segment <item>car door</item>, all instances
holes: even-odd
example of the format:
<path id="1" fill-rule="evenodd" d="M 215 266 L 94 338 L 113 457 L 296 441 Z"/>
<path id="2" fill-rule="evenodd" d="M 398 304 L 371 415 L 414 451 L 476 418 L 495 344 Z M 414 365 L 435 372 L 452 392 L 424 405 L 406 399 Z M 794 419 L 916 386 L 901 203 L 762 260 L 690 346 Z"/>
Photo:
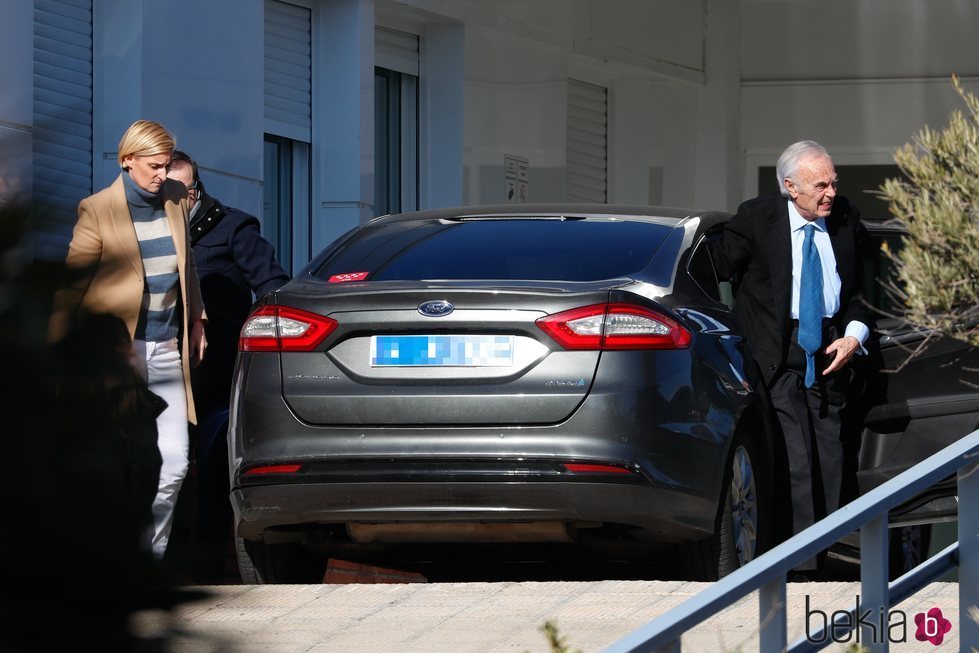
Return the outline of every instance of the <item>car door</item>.
<path id="1" fill-rule="evenodd" d="M 894 285 L 893 264 L 886 251 L 899 251 L 906 232 L 894 223 L 866 221 L 870 242 L 862 254 L 865 297 L 878 313 L 876 329 L 868 345 L 869 355 L 864 361 L 862 382 L 856 385 L 855 405 L 863 413 L 857 476 L 860 493 L 864 493 L 905 470 L 979 427 L 979 351 L 962 341 L 917 328 L 903 319 L 902 305 L 887 288 Z M 912 512 L 925 521 L 954 514 L 954 483 L 933 488 L 900 511 L 909 523 L 913 523 Z"/>

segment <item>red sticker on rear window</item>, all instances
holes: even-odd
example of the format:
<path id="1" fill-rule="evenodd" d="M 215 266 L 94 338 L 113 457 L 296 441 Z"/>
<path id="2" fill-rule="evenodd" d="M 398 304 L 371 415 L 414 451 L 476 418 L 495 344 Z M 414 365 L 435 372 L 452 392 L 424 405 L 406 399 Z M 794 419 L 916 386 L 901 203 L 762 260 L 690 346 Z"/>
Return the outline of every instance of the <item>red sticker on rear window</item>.
<path id="1" fill-rule="evenodd" d="M 364 280 L 368 276 L 369 272 L 355 272 L 353 273 L 336 274 L 331 276 L 328 281 L 330 283 L 339 283 Z"/>

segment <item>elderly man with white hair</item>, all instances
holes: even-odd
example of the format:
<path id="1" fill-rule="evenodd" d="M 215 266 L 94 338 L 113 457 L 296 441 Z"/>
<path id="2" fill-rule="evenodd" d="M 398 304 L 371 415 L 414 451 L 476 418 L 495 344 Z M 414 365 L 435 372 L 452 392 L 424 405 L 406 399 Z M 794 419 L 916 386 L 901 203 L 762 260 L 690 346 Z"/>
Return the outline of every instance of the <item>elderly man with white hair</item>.
<path id="1" fill-rule="evenodd" d="M 831 157 L 820 144 L 803 140 L 786 148 L 775 167 L 780 191 L 743 202 L 712 252 L 722 277 L 732 279 L 735 290 L 735 316 L 744 339 L 750 369 L 759 388 L 766 391 L 784 438 L 790 486 L 793 534 L 839 507 L 844 465 L 840 423 L 855 354 L 866 353 L 863 347 L 870 333 L 871 318 L 862 297 L 858 250 L 864 234 L 856 206 L 837 193 L 838 178 Z M 798 566 L 796 575 L 805 577 L 819 566 L 814 558 Z"/>

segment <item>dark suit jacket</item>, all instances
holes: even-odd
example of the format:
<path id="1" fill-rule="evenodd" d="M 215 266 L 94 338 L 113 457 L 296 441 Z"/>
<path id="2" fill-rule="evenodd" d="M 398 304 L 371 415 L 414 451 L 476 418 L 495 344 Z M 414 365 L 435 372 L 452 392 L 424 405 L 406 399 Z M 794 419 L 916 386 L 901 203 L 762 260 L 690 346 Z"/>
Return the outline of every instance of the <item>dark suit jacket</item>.
<path id="1" fill-rule="evenodd" d="M 792 284 L 792 254 L 787 199 L 774 193 L 743 202 L 726 228 L 720 241 L 712 251 L 720 276 L 732 279 L 735 293 L 735 318 L 741 332 L 746 337 L 746 346 L 767 385 L 784 369 L 788 353 L 792 326 L 790 317 Z M 845 197 L 836 196 L 831 214 L 826 221 L 827 231 L 831 241 L 841 282 L 840 309 L 833 319 L 840 333 L 851 320 L 858 320 L 872 328 L 871 317 L 861 295 L 861 272 L 857 252 L 864 239 L 858 211 Z"/>
<path id="2" fill-rule="evenodd" d="M 258 218 L 240 210 L 225 206 L 205 192 L 201 183 L 201 206 L 190 222 L 190 236 L 204 302 L 208 312 L 206 331 L 208 343 L 207 358 L 193 372 L 193 387 L 200 414 L 206 417 L 228 407 L 239 334 L 253 303 L 253 291 L 257 298 L 277 289 L 289 280 L 289 276 L 276 259 L 273 246 L 261 236 Z"/>

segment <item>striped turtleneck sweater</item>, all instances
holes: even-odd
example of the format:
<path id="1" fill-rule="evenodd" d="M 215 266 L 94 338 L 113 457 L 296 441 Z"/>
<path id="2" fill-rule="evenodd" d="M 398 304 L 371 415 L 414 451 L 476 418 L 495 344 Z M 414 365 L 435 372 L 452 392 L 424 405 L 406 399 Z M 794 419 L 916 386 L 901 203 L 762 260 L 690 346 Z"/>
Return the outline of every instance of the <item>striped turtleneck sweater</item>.
<path id="1" fill-rule="evenodd" d="M 132 179 L 127 170 L 123 175 L 127 201 L 139 244 L 145 276 L 144 294 L 134 339 L 155 342 L 165 342 L 178 336 L 178 330 L 176 307 L 179 294 L 179 279 L 175 246 L 163 206 L 162 192 L 155 195 L 139 187 Z"/>

